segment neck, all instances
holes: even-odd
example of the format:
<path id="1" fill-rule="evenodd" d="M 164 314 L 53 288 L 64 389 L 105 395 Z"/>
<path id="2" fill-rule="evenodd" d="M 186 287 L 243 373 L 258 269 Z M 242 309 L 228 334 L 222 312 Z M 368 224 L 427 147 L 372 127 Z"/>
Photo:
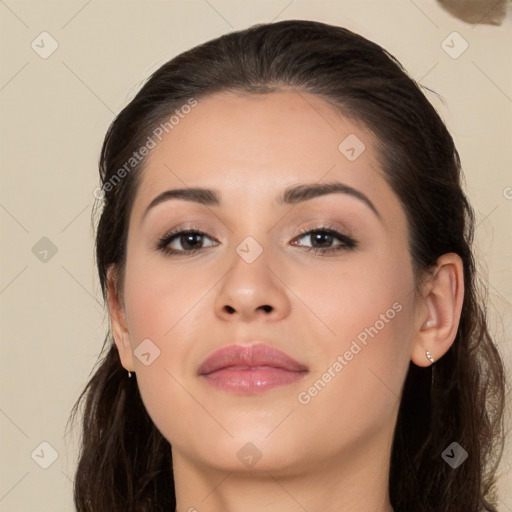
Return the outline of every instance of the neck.
<path id="1" fill-rule="evenodd" d="M 177 504 L 176 512 L 249 512 L 281 512 L 321 510 L 325 512 L 366 512 L 370 510 L 377 512 L 393 512 L 389 499 L 388 485 L 390 449 L 384 449 L 376 443 L 372 448 L 359 449 L 357 453 L 333 454 L 331 458 L 312 465 L 310 461 L 301 465 L 308 468 L 298 471 L 299 464 L 292 470 L 256 470 L 256 465 L 251 471 L 240 471 L 238 467 L 228 468 L 224 471 L 214 467 L 201 465 L 173 448 L 174 475 Z"/>

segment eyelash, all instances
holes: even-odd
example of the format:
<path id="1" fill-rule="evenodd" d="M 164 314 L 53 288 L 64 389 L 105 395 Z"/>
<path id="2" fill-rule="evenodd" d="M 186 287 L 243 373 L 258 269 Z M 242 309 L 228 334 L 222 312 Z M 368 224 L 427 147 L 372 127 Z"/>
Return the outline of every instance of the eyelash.
<path id="1" fill-rule="evenodd" d="M 353 250 L 358 246 L 358 242 L 352 238 L 334 228 L 327 226 L 320 226 L 313 229 L 302 230 L 296 238 L 300 239 L 307 235 L 311 235 L 317 233 L 322 233 L 331 235 L 339 240 L 342 244 L 332 247 L 325 248 L 317 247 L 306 247 L 300 246 L 308 253 L 312 251 L 316 254 L 322 254 L 322 255 L 335 253 L 346 250 Z M 194 248 L 190 250 L 177 250 L 169 248 L 168 245 L 177 237 L 187 234 L 195 234 L 201 236 L 205 236 L 209 238 L 207 234 L 195 228 L 188 228 L 188 229 L 172 231 L 164 235 L 155 245 L 155 249 L 162 252 L 167 255 L 171 256 L 179 254 L 186 254 L 188 257 L 206 248 Z"/>

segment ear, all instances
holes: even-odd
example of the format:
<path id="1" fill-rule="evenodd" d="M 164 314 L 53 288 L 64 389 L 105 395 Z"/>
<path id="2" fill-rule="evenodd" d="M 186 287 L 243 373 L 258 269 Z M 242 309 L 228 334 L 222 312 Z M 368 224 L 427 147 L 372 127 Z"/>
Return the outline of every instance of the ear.
<path id="1" fill-rule="evenodd" d="M 133 353 L 130 341 L 129 333 L 126 320 L 126 314 L 122 298 L 119 293 L 118 276 L 115 266 L 110 266 L 107 272 L 107 300 L 112 334 L 119 353 L 120 359 L 123 366 L 126 370 L 133 372 L 135 367 L 133 357 Z"/>
<path id="2" fill-rule="evenodd" d="M 463 263 L 460 257 L 454 253 L 447 253 L 438 258 L 436 268 L 431 279 L 424 285 L 416 319 L 415 332 L 415 338 L 412 349 L 411 360 L 418 366 L 425 367 L 432 364 L 426 354 L 427 350 L 435 361 L 439 359 L 449 350 L 455 339 L 459 324 L 464 294 Z"/>

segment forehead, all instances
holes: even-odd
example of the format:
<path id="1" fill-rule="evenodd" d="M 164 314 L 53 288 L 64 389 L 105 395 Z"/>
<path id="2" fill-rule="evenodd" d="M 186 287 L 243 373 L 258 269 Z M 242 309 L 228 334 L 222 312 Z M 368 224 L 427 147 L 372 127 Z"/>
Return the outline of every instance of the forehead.
<path id="1" fill-rule="evenodd" d="M 271 204 L 285 187 L 299 183 L 316 183 L 322 181 L 340 181 L 373 197 L 377 203 L 398 202 L 383 177 L 375 147 L 375 136 L 360 123 L 346 118 L 320 97 L 304 92 L 284 91 L 265 94 L 246 94 L 226 93 L 216 94 L 202 99 L 169 130 L 149 153 L 144 166 L 132 213 L 138 215 L 156 195 L 167 189 L 197 186 L 219 190 L 229 204 L 241 206 L 254 202 L 262 206 L 266 203 Z"/>

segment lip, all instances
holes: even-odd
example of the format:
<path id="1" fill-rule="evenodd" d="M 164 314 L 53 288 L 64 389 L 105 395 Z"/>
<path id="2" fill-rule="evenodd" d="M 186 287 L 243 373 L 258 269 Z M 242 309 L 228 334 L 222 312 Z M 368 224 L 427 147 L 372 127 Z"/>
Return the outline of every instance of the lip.
<path id="1" fill-rule="evenodd" d="M 283 352 L 267 345 L 259 343 L 250 345 L 232 345 L 219 349 L 209 356 L 200 366 L 198 370 L 198 375 L 206 380 L 213 387 L 226 391 L 239 394 L 253 394 L 261 392 L 277 387 L 293 383 L 301 379 L 309 372 L 307 366 L 298 362 Z"/>

